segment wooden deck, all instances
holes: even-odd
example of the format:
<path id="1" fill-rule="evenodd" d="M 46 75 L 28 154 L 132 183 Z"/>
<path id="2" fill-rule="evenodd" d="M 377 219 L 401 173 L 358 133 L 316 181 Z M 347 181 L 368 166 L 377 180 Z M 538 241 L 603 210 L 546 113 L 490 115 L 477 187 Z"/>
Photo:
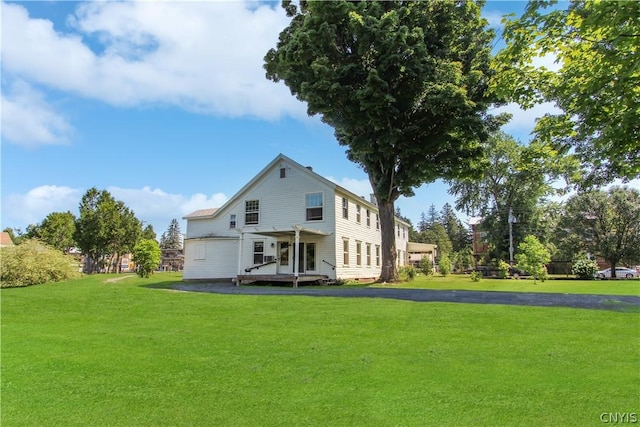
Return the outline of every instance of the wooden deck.
<path id="1" fill-rule="evenodd" d="M 310 274 L 300 274 L 297 278 L 292 274 L 267 274 L 265 275 L 238 275 L 237 278 L 236 285 L 239 285 L 256 282 L 287 282 L 292 283 L 293 287 L 297 287 L 297 284 L 303 282 L 325 282 L 329 280 L 328 275 Z"/>

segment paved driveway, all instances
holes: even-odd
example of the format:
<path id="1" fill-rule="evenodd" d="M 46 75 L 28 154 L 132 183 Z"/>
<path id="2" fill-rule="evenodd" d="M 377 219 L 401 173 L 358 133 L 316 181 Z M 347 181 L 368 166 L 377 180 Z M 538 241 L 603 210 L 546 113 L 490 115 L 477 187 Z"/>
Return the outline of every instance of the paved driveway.
<path id="1" fill-rule="evenodd" d="M 440 302 L 534 306 L 559 307 L 566 307 L 623 311 L 640 311 L 640 296 L 586 295 L 551 293 L 531 293 L 458 290 L 460 291 L 395 288 L 355 288 L 335 286 L 309 286 L 296 288 L 286 287 L 246 286 L 235 286 L 229 283 L 186 283 L 175 283 L 170 289 L 182 291 L 227 294 L 256 295 L 280 295 L 293 296 L 297 295 L 323 297 L 385 298 L 421 302 Z"/>

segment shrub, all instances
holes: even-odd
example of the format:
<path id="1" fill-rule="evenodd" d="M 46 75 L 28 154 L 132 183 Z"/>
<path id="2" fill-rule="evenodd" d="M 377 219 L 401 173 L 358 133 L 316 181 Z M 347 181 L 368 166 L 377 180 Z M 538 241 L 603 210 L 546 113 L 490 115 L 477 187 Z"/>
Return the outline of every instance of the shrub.
<path id="1" fill-rule="evenodd" d="M 399 272 L 400 280 L 405 281 L 410 281 L 414 279 L 417 273 L 417 270 L 412 266 L 404 266 L 399 268 Z"/>
<path id="2" fill-rule="evenodd" d="M 420 261 L 419 266 L 420 270 L 426 275 L 429 275 L 433 274 L 434 265 L 432 261 L 429 257 L 424 256 Z"/>
<path id="3" fill-rule="evenodd" d="M 471 280 L 474 282 L 479 282 L 482 278 L 482 272 L 478 271 L 473 271 L 470 275 Z"/>
<path id="4" fill-rule="evenodd" d="M 449 257 L 446 253 L 440 258 L 439 265 L 439 270 L 440 272 L 443 276 L 447 276 L 451 271 L 451 262 Z"/>
<path id="5" fill-rule="evenodd" d="M 132 260 L 136 265 L 136 269 L 138 276 L 148 278 L 159 265 L 161 256 L 161 251 L 157 242 L 152 239 L 143 239 L 134 247 Z"/>
<path id="6" fill-rule="evenodd" d="M 578 255 L 573 261 L 572 271 L 579 279 L 593 280 L 598 270 L 598 268 L 596 261 L 590 260 L 585 254 Z"/>
<path id="7" fill-rule="evenodd" d="M 502 260 L 500 260 L 497 266 L 499 278 L 503 279 L 507 277 L 508 277 L 510 266 L 510 264 Z"/>
<path id="8" fill-rule="evenodd" d="M 4 247 L 0 249 L 0 284 L 1 288 L 28 286 L 52 282 L 63 281 L 80 277 L 79 264 L 76 259 L 44 244 L 36 239 L 28 239 L 19 245 L 11 247 Z"/>
<path id="9" fill-rule="evenodd" d="M 518 246 L 519 252 L 516 256 L 517 268 L 528 272 L 534 277 L 534 284 L 538 278 L 539 279 L 544 282 L 547 277 L 547 270 L 545 264 L 549 263 L 551 258 L 548 250 L 534 235 L 527 235 L 524 239 Z"/>

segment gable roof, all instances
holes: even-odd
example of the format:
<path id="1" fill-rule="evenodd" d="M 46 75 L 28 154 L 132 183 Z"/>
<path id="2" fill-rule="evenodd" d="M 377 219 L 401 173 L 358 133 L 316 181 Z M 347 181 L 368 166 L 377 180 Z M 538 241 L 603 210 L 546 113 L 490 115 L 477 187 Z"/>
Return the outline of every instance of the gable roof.
<path id="1" fill-rule="evenodd" d="M 204 209 L 196 211 L 183 217 L 183 219 L 194 219 L 207 217 L 214 218 L 221 214 L 227 207 L 232 205 L 238 201 L 247 191 L 276 165 L 280 162 L 285 162 L 289 165 L 308 175 L 327 186 L 353 199 L 364 205 L 377 210 L 378 206 L 362 197 L 344 188 L 314 172 L 311 167 L 306 167 L 281 153 L 268 164 L 259 172 L 232 197 L 219 208 L 208 209 Z M 410 225 L 396 216 L 395 220 L 401 222 L 406 225 Z"/>
<path id="2" fill-rule="evenodd" d="M 0 246 L 14 246 L 14 242 L 13 242 L 9 233 L 7 232 L 1 232 L 0 237 Z"/>

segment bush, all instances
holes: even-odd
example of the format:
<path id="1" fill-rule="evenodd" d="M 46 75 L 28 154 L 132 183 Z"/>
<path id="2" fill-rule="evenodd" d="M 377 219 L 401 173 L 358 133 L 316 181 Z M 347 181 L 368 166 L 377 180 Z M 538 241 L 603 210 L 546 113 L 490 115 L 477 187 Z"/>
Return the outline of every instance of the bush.
<path id="1" fill-rule="evenodd" d="M 498 271 L 498 277 L 502 279 L 507 278 L 509 273 L 510 265 L 510 264 L 502 260 L 501 259 L 498 263 L 497 267 Z"/>
<path id="2" fill-rule="evenodd" d="M 4 247 L 0 249 L 0 287 L 4 288 L 13 287 L 21 287 L 72 279 L 80 277 L 79 264 L 72 256 L 63 254 L 58 250 L 52 248 L 35 239 L 29 239 L 19 245 L 11 247 Z"/>
<path id="3" fill-rule="evenodd" d="M 401 281 L 410 281 L 414 279 L 417 274 L 417 270 L 412 266 L 402 266 L 404 267 L 400 267 L 398 272 Z"/>
<path id="4" fill-rule="evenodd" d="M 584 254 L 579 256 L 573 260 L 572 271 L 579 279 L 592 280 L 594 279 L 596 274 L 598 271 L 598 267 L 595 261 L 591 260 Z"/>
<path id="5" fill-rule="evenodd" d="M 439 269 L 440 273 L 444 276 L 447 276 L 451 271 L 451 263 L 450 259 L 447 254 L 445 254 L 440 258 L 439 265 Z"/>
<path id="6" fill-rule="evenodd" d="M 420 260 L 419 266 L 420 270 L 426 275 L 432 275 L 434 271 L 434 265 L 432 261 L 429 257 L 425 256 Z"/>
<path id="7" fill-rule="evenodd" d="M 152 239 L 143 239 L 134 247 L 132 260 L 135 264 L 137 273 L 139 277 L 148 278 L 159 265 L 161 256 L 161 251 L 157 242 Z"/>
<path id="8" fill-rule="evenodd" d="M 479 282 L 482 278 L 482 272 L 478 271 L 473 271 L 470 275 L 471 280 L 474 282 Z"/>

